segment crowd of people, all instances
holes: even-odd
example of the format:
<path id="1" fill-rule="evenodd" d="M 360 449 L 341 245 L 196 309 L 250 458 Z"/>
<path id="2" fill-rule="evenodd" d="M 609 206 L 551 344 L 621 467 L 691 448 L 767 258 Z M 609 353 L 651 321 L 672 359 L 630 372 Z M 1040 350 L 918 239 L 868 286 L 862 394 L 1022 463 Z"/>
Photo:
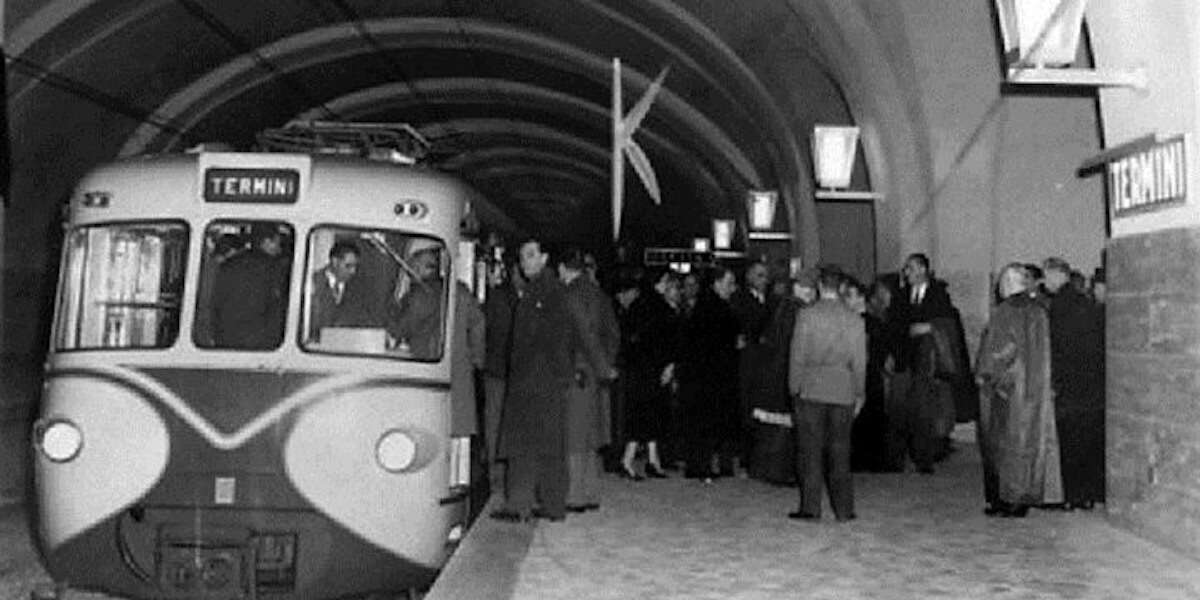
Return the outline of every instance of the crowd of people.
<path id="1" fill-rule="evenodd" d="M 998 276 L 996 303 L 972 367 L 959 312 L 924 254 L 909 255 L 899 273 L 865 284 L 833 267 L 816 268 L 773 283 L 766 264 L 750 263 L 740 277 L 723 265 L 685 273 L 667 269 L 620 268 L 602 287 L 591 256 L 573 248 L 551 255 L 536 239 L 520 244 L 517 263 L 496 272 L 484 307 L 486 335 L 484 430 L 488 458 L 505 501 L 491 516 L 503 520 L 557 519 L 600 508 L 598 480 L 604 470 L 632 482 L 677 476 L 708 482 L 735 475 L 799 488 L 799 508 L 787 515 L 798 520 L 820 520 L 825 495 L 837 521 L 855 519 L 852 471 L 931 473 L 955 449 L 950 437 L 956 423 L 977 421 L 987 515 L 1021 517 L 1032 507 L 1090 508 L 1104 499 L 1103 298 L 1099 280 L 1095 292 L 1059 258 L 1038 265 L 1008 265 Z"/>

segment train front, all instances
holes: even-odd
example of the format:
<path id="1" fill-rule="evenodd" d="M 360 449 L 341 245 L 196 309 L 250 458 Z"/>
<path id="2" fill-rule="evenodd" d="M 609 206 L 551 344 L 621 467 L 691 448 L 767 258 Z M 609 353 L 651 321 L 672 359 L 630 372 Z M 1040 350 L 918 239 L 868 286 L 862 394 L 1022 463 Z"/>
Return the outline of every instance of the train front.
<path id="1" fill-rule="evenodd" d="M 392 167 L 267 154 L 201 154 L 105 167 L 85 179 L 72 199 L 43 403 L 34 431 L 38 535 L 44 562 L 56 582 L 136 598 L 337 598 L 428 586 L 460 536 L 465 522 L 469 444 L 453 436 L 449 392 L 453 246 L 461 213 L 450 185 Z"/>

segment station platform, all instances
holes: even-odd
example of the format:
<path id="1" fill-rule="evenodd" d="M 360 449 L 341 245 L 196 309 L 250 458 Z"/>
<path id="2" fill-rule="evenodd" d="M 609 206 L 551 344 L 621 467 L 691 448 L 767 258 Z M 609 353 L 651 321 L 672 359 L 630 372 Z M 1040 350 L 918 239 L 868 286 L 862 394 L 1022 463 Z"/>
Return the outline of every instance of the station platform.
<path id="1" fill-rule="evenodd" d="M 482 514 L 426 599 L 575 600 L 664 599 L 678 600 L 855 599 L 1130 599 L 1193 600 L 1200 597 L 1200 563 L 1110 525 L 1102 510 L 1068 512 L 1035 510 L 1022 520 L 984 516 L 978 448 L 964 444 L 931 474 L 855 474 L 857 521 L 836 523 L 827 507 L 821 522 L 797 522 L 785 517 L 797 504 L 797 490 L 747 479 L 723 478 L 709 484 L 679 477 L 635 482 L 606 476 L 600 511 L 568 516 L 564 522 L 501 523 Z"/>
<path id="2" fill-rule="evenodd" d="M 1032 511 L 1026 519 L 993 519 L 982 514 L 980 467 L 975 446 L 963 445 L 932 474 L 855 474 L 858 520 L 837 524 L 828 511 L 821 522 L 796 522 L 785 517 L 797 505 L 796 490 L 747 479 L 723 478 L 709 484 L 677 477 L 637 482 L 604 476 L 601 509 L 558 522 L 504 523 L 488 519 L 486 511 L 498 502 L 493 497 L 424 600 L 546 600 L 873 599 L 1124 600 L 1193 600 L 1200 597 L 1200 562 L 1140 538 L 1107 522 L 1102 507 L 1090 512 Z M 50 584 L 31 547 L 25 511 L 12 507 L 0 513 L 0 600 L 27 600 L 32 589 Z M 96 594 L 70 593 L 68 600 L 106 599 Z"/>

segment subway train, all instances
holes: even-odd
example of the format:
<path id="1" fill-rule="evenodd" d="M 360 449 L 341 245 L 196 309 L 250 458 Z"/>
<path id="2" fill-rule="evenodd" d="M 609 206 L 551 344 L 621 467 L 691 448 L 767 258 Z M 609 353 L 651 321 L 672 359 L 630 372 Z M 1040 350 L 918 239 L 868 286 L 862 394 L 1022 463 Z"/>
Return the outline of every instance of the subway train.
<path id="1" fill-rule="evenodd" d="M 472 189 L 452 177 L 426 169 L 355 158 L 303 153 L 197 151 L 124 160 L 96 168 L 80 181 L 69 202 L 42 404 L 33 428 L 37 540 L 43 563 L 57 584 L 132 598 L 342 598 L 418 590 L 430 584 L 465 531 L 472 475 L 470 438 L 458 436 L 451 421 L 451 347 L 461 224 Z"/>

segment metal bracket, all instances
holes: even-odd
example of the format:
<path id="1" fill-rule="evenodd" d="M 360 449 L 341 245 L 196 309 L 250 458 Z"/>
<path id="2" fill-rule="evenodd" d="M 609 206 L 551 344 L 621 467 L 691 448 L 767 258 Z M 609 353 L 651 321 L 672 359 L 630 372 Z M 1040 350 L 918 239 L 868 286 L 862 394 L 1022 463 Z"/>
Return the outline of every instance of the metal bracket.
<path id="1" fill-rule="evenodd" d="M 1074 86 L 1131 88 L 1144 92 L 1148 87 L 1148 76 L 1145 67 L 1126 69 L 1098 69 L 1027 67 L 1014 66 L 1009 68 L 1007 82 L 1014 84 L 1040 84 Z"/>
<path id="2" fill-rule="evenodd" d="M 884 197 L 882 193 L 869 191 L 839 190 L 817 189 L 814 195 L 817 200 L 852 200 L 881 201 Z"/>

